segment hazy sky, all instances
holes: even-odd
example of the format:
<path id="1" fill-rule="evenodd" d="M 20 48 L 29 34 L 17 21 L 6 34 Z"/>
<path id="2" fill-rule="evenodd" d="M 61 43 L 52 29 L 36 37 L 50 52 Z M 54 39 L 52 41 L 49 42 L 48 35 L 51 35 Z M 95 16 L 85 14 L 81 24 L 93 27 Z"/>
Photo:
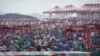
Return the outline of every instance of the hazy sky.
<path id="1" fill-rule="evenodd" d="M 61 7 L 65 7 L 63 6 L 71 4 L 76 6 L 80 6 L 86 3 L 100 3 L 100 0 L 0 0 L 0 11 L 6 12 L 10 13 L 8 12 L 14 13 L 18 13 L 27 14 L 38 13 L 42 13 L 42 12 L 50 9 L 57 5 Z"/>

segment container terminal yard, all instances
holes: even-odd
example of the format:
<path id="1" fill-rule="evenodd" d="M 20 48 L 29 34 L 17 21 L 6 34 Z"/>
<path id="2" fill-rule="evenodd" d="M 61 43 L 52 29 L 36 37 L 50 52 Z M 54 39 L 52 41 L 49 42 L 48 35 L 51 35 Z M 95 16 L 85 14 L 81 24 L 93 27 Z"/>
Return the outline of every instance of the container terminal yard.
<path id="1" fill-rule="evenodd" d="M 0 52 L 4 52 L 7 54 L 4 54 L 0 53 L 0 54 L 4 55 L 8 55 L 9 53 L 14 52 L 13 54 L 17 55 L 18 54 L 24 55 L 28 54 L 32 55 L 32 53 L 37 54 L 34 52 L 36 52 L 39 54 L 50 54 L 48 55 L 54 54 L 54 56 L 57 56 L 58 54 L 55 53 L 62 53 L 60 54 L 58 55 L 64 56 L 82 56 L 80 52 L 83 52 L 83 56 L 94 56 L 98 55 L 100 56 L 100 4 L 83 4 L 82 6 L 78 7 L 76 7 L 72 5 L 67 5 L 63 7 L 57 6 L 49 10 L 43 11 L 43 14 L 47 14 L 48 16 L 48 18 L 44 18 L 44 20 L 40 20 L 37 18 L 16 18 L 18 19 L 12 18 L 6 19 L 0 18 Z M 41 52 L 42 53 L 39 53 L 37 52 Z M 74 54 L 69 54 L 72 53 Z M 76 51 L 76 55 L 75 53 Z M 46 53 L 47 52 L 49 53 Z"/>

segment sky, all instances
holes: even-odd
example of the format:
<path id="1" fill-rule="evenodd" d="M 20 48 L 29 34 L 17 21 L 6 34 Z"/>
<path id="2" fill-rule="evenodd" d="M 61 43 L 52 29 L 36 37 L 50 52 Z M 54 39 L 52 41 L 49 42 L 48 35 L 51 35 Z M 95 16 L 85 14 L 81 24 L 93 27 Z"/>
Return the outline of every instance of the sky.
<path id="1" fill-rule="evenodd" d="M 100 3 L 100 0 L 0 0 L 0 11 L 6 12 L 9 13 L 15 13 L 28 14 L 26 15 L 34 13 L 38 13 L 42 14 L 42 12 L 53 8 L 54 6 L 58 6 L 63 7 L 67 5 L 71 5 L 70 4 L 75 6 L 78 7 L 84 5 L 82 4 L 91 3 Z"/>

